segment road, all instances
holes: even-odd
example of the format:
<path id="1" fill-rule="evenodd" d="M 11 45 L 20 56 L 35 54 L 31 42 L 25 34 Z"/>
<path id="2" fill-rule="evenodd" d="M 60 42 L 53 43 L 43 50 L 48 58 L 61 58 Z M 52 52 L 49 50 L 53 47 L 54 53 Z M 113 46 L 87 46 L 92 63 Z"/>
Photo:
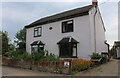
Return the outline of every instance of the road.
<path id="1" fill-rule="evenodd" d="M 98 67 L 96 67 L 92 69 L 82 72 L 76 74 L 76 76 L 118 76 L 118 60 L 111 60 L 111 61 Z"/>
<path id="2" fill-rule="evenodd" d="M 43 72 L 35 71 L 31 70 L 23 69 L 16 68 L 3 66 L 2 71 L 2 75 L 5 76 L 61 76 L 58 74 L 54 74 Z"/>

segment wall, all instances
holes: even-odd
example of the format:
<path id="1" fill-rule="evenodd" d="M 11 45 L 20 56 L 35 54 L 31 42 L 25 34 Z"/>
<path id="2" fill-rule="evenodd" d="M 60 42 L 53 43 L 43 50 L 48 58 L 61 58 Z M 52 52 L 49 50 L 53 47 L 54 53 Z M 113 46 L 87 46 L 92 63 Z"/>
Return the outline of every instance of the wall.
<path id="1" fill-rule="evenodd" d="M 92 39 L 91 44 L 93 45 L 92 49 L 94 53 L 95 51 L 95 45 L 96 47 L 96 52 L 108 52 L 108 48 L 106 44 L 104 43 L 105 41 L 105 30 L 104 25 L 102 19 L 100 15 L 99 9 L 97 9 L 97 11 L 96 16 L 95 13 L 96 9 L 94 8 L 92 9 L 91 9 L 90 13 L 89 11 L 90 23 L 91 37 L 91 41 Z M 95 15 L 95 28 L 94 25 L 94 14 Z M 96 43 L 95 41 L 96 39 Z"/>
<path id="2" fill-rule="evenodd" d="M 28 52 L 31 52 L 31 47 L 30 45 L 33 41 L 40 40 L 45 44 L 45 50 L 49 50 L 48 51 L 53 53 L 57 55 L 59 55 L 59 49 L 57 43 L 59 41 L 64 37 L 71 36 L 79 42 L 78 45 L 78 50 L 77 54 L 78 52 L 78 57 L 82 58 L 86 58 L 90 57 L 87 55 L 90 55 L 91 50 L 92 52 L 91 48 L 91 44 L 90 41 L 91 43 L 90 34 L 89 19 L 89 15 L 85 15 L 87 16 L 82 16 L 74 18 L 72 18 L 73 21 L 74 19 L 74 32 L 66 33 L 61 33 L 61 25 L 62 21 L 67 21 L 65 20 L 64 20 L 56 22 L 43 25 L 42 26 L 42 36 L 40 37 L 33 37 L 34 29 L 34 27 L 32 28 L 27 29 L 27 36 L 26 40 L 27 38 L 26 42 L 27 40 L 26 48 Z M 50 27 L 54 28 L 51 30 L 49 30 L 49 26 Z M 67 19 L 70 20 L 71 20 L 71 19 Z"/>

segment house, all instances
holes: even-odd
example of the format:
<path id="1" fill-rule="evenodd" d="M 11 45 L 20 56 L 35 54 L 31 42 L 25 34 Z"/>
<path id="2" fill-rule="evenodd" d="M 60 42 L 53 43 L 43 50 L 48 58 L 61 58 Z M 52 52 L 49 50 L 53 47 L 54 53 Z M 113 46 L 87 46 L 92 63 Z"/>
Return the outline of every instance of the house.
<path id="1" fill-rule="evenodd" d="M 120 58 L 120 41 L 116 41 L 115 40 L 114 45 L 116 48 L 117 54 L 117 58 Z"/>
<path id="2" fill-rule="evenodd" d="M 105 30 L 106 32 L 104 25 L 100 12 L 98 6 L 98 2 L 93 0 L 91 5 L 86 6 L 67 11 L 57 14 L 43 18 L 40 19 L 26 26 L 25 27 L 27 31 L 26 38 L 26 49 L 29 53 L 41 50 L 48 50 L 48 51 L 57 55 L 62 58 L 75 58 L 79 57 L 80 58 L 84 58 L 89 59 L 91 54 L 94 52 L 108 52 L 108 47 L 105 43 Z"/>

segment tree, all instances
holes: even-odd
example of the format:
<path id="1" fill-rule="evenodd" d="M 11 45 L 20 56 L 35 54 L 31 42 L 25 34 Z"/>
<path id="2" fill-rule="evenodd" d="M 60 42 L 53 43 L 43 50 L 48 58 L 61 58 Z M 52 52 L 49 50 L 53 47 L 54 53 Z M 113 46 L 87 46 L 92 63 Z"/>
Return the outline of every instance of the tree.
<path id="1" fill-rule="evenodd" d="M 11 42 L 9 45 L 9 50 L 10 52 L 15 51 L 15 47 Z"/>
<path id="2" fill-rule="evenodd" d="M 25 44 L 26 46 L 26 29 L 24 28 L 22 29 L 21 29 L 16 33 L 15 38 L 16 38 L 15 42 L 16 42 L 18 46 L 18 50 L 20 50 L 25 51 L 26 49 Z"/>
<path id="3" fill-rule="evenodd" d="M 6 31 L 2 31 L 2 53 L 3 55 L 7 53 L 6 52 L 10 51 L 8 50 L 9 46 L 8 42 L 9 44 L 8 32 Z"/>
<path id="4" fill-rule="evenodd" d="M 16 33 L 15 37 L 19 40 L 17 41 L 24 42 L 26 41 L 26 29 L 24 28 L 20 30 Z"/>

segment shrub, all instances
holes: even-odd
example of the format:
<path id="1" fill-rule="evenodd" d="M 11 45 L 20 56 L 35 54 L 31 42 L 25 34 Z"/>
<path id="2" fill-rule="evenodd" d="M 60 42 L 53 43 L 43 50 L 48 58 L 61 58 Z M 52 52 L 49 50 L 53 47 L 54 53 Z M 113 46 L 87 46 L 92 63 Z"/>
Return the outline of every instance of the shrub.
<path id="1" fill-rule="evenodd" d="M 117 52 L 115 47 L 113 46 L 109 52 L 112 57 L 116 59 L 117 57 Z"/>
<path id="2" fill-rule="evenodd" d="M 43 60 L 46 61 L 58 61 L 59 59 L 57 56 L 51 53 L 49 54 L 48 52 L 47 54 L 44 58 Z"/>
<path id="3" fill-rule="evenodd" d="M 102 56 L 101 62 L 102 64 L 107 62 L 108 60 L 106 56 Z"/>
<path id="4" fill-rule="evenodd" d="M 8 56 L 11 60 L 25 60 L 26 61 L 31 60 L 31 55 L 24 51 L 25 52 L 17 51 L 12 51 L 14 52 L 10 52 L 9 51 Z"/>
<path id="5" fill-rule="evenodd" d="M 20 59 L 19 52 L 15 51 L 11 52 L 9 52 L 8 55 L 9 58 L 13 60 L 17 60 Z"/>
<path id="6" fill-rule="evenodd" d="M 40 51 L 42 52 L 32 52 L 31 57 L 32 55 L 32 60 L 37 61 L 38 61 L 44 58 L 44 52 Z"/>
<path id="7" fill-rule="evenodd" d="M 72 66 L 71 71 L 75 72 L 79 72 L 87 69 L 91 67 L 91 65 L 92 67 L 94 63 L 92 62 L 90 61 L 92 60 L 88 60 L 78 59 L 74 59 L 71 64 L 72 64 Z"/>
<path id="8" fill-rule="evenodd" d="M 17 51 L 12 51 L 14 52 L 9 52 L 8 56 L 9 56 L 10 59 L 14 60 L 18 60 L 31 61 L 29 60 L 38 61 L 55 61 L 59 60 L 58 56 L 54 55 L 55 54 L 50 53 L 47 51 L 33 52 L 30 54 L 24 51 L 25 52 Z"/>
<path id="9" fill-rule="evenodd" d="M 94 53 L 91 55 L 91 59 L 100 59 L 102 56 L 98 53 Z"/>
<path id="10" fill-rule="evenodd" d="M 21 60 L 28 61 L 30 61 L 32 58 L 30 54 L 26 52 L 21 55 Z"/>

